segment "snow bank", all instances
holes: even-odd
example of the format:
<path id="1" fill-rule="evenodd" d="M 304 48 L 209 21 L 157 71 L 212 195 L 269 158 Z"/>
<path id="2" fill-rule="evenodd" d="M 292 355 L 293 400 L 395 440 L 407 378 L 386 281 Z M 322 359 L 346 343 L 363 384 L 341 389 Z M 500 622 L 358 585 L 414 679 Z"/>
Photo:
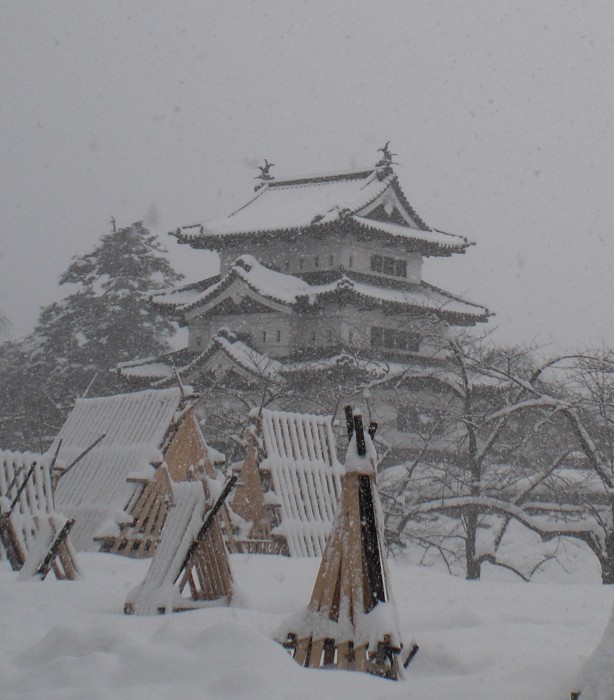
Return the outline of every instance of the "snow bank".
<path id="1" fill-rule="evenodd" d="M 127 591 L 144 578 L 149 562 L 105 554 L 81 554 L 81 581 L 18 582 L 6 562 L 0 562 L 0 697 L 4 700 L 163 700 L 176 697 L 182 700 L 310 700 L 333 697 L 337 700 L 406 700 L 419 697 L 428 700 L 559 700 L 569 698 L 582 663 L 595 650 L 614 600 L 614 589 L 596 584 L 566 585 L 547 583 L 466 582 L 435 570 L 391 562 L 402 635 L 407 641 L 414 634 L 422 647 L 407 671 L 407 680 L 394 683 L 358 673 L 301 669 L 272 638 L 284 617 L 308 601 L 319 562 L 315 559 L 295 559 L 257 555 L 231 555 L 231 561 L 241 603 L 227 608 L 213 608 L 165 616 L 124 616 L 122 610 Z"/>

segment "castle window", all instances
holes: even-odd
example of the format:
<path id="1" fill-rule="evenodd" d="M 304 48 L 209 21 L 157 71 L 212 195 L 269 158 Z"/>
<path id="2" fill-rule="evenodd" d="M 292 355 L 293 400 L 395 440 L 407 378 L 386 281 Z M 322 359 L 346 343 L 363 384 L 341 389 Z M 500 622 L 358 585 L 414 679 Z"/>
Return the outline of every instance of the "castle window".
<path id="1" fill-rule="evenodd" d="M 419 352 L 421 338 L 418 334 L 408 331 L 389 328 L 371 327 L 371 347 L 378 348 L 385 348 L 389 350 L 403 350 L 413 352 Z"/>
<path id="2" fill-rule="evenodd" d="M 282 331 L 278 330 L 276 332 L 276 341 L 279 343 L 281 339 L 281 332 Z"/>
<path id="3" fill-rule="evenodd" d="M 314 260 L 314 264 L 315 268 L 319 268 L 319 257 L 316 256 Z"/>
<path id="4" fill-rule="evenodd" d="M 304 261 L 302 256 L 300 257 L 299 258 L 299 269 L 301 270 L 303 269 Z"/>
<path id="5" fill-rule="evenodd" d="M 348 336 L 348 342 L 351 343 L 353 342 L 353 332 L 354 331 L 350 330 Z"/>
<path id="6" fill-rule="evenodd" d="M 388 275 L 400 277 L 407 277 L 407 261 L 402 259 L 397 259 L 390 257 L 378 255 L 373 255 L 371 258 L 371 271 Z"/>
<path id="7" fill-rule="evenodd" d="M 264 330 L 262 332 L 262 341 L 265 342 L 267 341 L 267 332 L 268 331 Z"/>
<path id="8" fill-rule="evenodd" d="M 349 268 L 353 268 L 353 256 L 350 256 L 349 259 Z"/>
<path id="9" fill-rule="evenodd" d="M 330 266 L 333 266 L 334 262 L 334 256 L 330 254 L 329 261 Z"/>
<path id="10" fill-rule="evenodd" d="M 315 345 L 317 337 L 316 332 L 317 331 L 313 331 L 312 334 L 312 341 Z"/>

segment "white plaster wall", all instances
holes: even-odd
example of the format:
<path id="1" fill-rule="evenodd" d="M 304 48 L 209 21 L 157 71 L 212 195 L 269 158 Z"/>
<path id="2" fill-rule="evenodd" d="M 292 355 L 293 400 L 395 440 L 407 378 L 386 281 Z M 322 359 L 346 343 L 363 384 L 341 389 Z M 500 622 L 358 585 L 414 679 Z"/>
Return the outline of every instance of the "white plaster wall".
<path id="1" fill-rule="evenodd" d="M 257 252 L 251 252 L 262 264 L 292 274 L 322 270 L 337 270 L 340 266 L 359 272 L 372 274 L 385 279 L 402 279 L 417 284 L 421 282 L 422 266 L 422 256 L 416 252 L 407 254 L 403 251 L 402 246 L 386 245 L 358 242 L 350 237 L 339 237 L 334 240 L 319 240 L 308 236 L 285 242 L 276 240 L 268 242 L 264 241 L 257 243 Z M 407 261 L 407 278 L 401 278 L 371 271 L 371 255 L 387 256 Z M 238 247 L 231 250 L 227 250 L 220 255 L 220 270 L 223 275 L 228 269 L 231 263 L 245 251 Z M 251 247 L 246 240 L 244 248 Z"/>

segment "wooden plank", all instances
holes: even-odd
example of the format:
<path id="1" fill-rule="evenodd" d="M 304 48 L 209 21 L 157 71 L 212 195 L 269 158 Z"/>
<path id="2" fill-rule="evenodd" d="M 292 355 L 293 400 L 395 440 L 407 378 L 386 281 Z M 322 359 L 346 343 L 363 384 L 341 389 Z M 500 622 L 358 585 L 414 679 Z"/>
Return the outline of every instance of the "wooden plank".
<path id="1" fill-rule="evenodd" d="M 337 644 L 337 668 L 341 670 L 347 670 L 349 666 L 351 650 L 349 641 L 344 641 Z"/>
<path id="2" fill-rule="evenodd" d="M 312 643 L 309 658 L 309 668 L 320 668 L 322 661 L 322 654 L 324 646 L 324 639 L 313 640 L 312 638 Z"/>
<path id="3" fill-rule="evenodd" d="M 5 551 L 11 567 L 14 571 L 20 570 L 23 566 L 26 557 L 26 553 L 23 549 L 18 538 L 10 513 L 4 513 L 0 515 L 0 540 Z"/>
<path id="4" fill-rule="evenodd" d="M 234 475 L 229 478 L 224 486 L 220 495 L 208 513 L 195 539 L 190 546 L 183 563 L 181 569 L 185 568 L 198 545 L 198 543 L 204 536 L 211 526 L 217 513 L 223 504 L 233 486 L 237 479 Z"/>
<path id="5" fill-rule="evenodd" d="M 302 666 L 304 666 L 307 660 L 310 645 L 311 641 L 309 638 L 304 638 L 297 641 L 296 649 L 294 657 L 296 662 Z"/>
<path id="6" fill-rule="evenodd" d="M 38 567 L 36 572 L 43 579 L 47 576 L 51 563 L 56 556 L 60 545 L 67 537 L 75 522 L 75 519 L 69 519 L 55 536 L 47 553 Z"/>
<path id="7" fill-rule="evenodd" d="M 354 648 L 354 663 L 356 671 L 364 672 L 368 672 L 367 653 L 367 644 Z"/>

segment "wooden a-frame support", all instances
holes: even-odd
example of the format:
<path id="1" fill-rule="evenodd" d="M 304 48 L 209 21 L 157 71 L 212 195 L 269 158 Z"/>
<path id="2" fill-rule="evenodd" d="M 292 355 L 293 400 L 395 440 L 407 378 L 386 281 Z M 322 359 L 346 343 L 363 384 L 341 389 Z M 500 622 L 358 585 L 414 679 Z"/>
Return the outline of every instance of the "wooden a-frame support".
<path id="1" fill-rule="evenodd" d="M 169 511 L 160 542 L 144 581 L 130 593 L 124 607 L 125 614 L 150 614 L 182 611 L 194 608 L 207 601 L 230 601 L 232 596 L 232 578 L 227 552 L 219 522 L 217 518 L 236 479 L 233 475 L 227 482 L 212 507 L 207 511 L 206 504 L 207 489 L 203 481 L 184 482 L 172 485 L 174 499 Z M 189 598 L 183 595 L 187 587 L 190 594 Z"/>
<path id="2" fill-rule="evenodd" d="M 299 628 L 286 630 L 286 637 L 280 640 L 299 664 L 310 668 L 331 667 L 361 671 L 396 680 L 402 675 L 401 654 L 402 650 L 395 607 L 391 604 L 388 573 L 385 555 L 379 499 L 375 483 L 376 455 L 371 440 L 377 427 L 375 423 L 370 426 L 368 437 L 364 435 L 361 417 L 346 407 L 349 443 L 341 500 L 320 566 L 307 612 Z M 415 645 L 407 656 L 405 666 L 418 649 Z M 375 628 L 379 632 L 375 644 L 372 632 Z"/>
<path id="3" fill-rule="evenodd" d="M 260 471 L 260 458 L 256 433 L 259 429 L 258 425 L 247 429 L 246 434 L 246 448 L 245 457 L 239 473 L 237 488 L 232 503 L 232 510 L 240 517 L 250 523 L 247 536 L 236 538 L 237 546 L 242 553 L 265 554 L 288 554 L 285 538 L 273 535 L 273 519 L 265 501 L 264 488 Z"/>
<path id="4" fill-rule="evenodd" d="M 193 409 L 189 409 L 176 429 L 165 452 L 163 465 L 158 467 L 153 477 L 147 480 L 130 479 L 141 488 L 127 508 L 131 518 L 128 522 L 121 524 L 119 534 L 111 536 L 98 536 L 93 539 L 101 544 L 101 551 L 125 555 L 135 558 L 153 557 L 160 540 L 169 509 L 173 504 L 173 497 L 171 481 L 191 481 L 195 479 L 215 478 L 215 470 L 197 425 Z M 236 551 L 233 531 L 227 507 L 225 503 L 220 514 L 221 523 L 229 551 Z"/>
<path id="5" fill-rule="evenodd" d="M 94 538 L 103 544 L 102 550 L 112 553 L 124 554 L 136 558 L 152 556 L 158 544 L 169 506 L 172 505 L 172 491 L 167 468 L 163 466 L 158 468 L 154 477 L 144 484 L 143 488 L 131 511 L 132 521 L 120 527 L 120 534 L 113 538 Z"/>

